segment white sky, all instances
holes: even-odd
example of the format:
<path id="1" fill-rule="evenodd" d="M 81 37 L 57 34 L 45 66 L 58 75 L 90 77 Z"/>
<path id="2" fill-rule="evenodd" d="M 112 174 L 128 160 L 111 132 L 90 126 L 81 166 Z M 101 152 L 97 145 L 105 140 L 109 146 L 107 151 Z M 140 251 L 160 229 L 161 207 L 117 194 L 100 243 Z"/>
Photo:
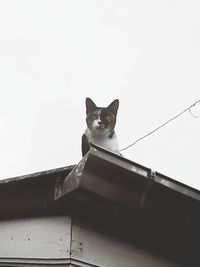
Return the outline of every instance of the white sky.
<path id="1" fill-rule="evenodd" d="M 19 1 L 0 0 L 0 172 L 1 179 L 78 163 L 81 159 L 81 136 L 85 129 L 85 97 L 89 96 L 100 106 L 106 106 L 117 97 L 121 101 L 116 129 L 121 149 L 177 114 L 200 98 L 200 0 L 194 1 L 173 0 L 167 1 L 133 1 L 101 1 L 71 1 L 29 0 Z M 124 152 L 124 156 L 134 161 L 184 183 L 200 189 L 199 158 L 200 138 L 200 119 L 194 119 L 188 112 L 181 117 Z M 200 116 L 200 108 L 196 107 L 195 114 Z"/>

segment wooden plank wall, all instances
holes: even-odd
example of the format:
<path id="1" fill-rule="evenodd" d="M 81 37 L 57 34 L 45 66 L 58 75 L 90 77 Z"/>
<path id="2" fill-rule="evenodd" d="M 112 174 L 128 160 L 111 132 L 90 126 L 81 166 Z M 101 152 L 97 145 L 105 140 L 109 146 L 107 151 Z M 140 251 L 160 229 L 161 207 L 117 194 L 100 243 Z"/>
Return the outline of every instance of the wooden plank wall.
<path id="1" fill-rule="evenodd" d="M 132 244 L 126 242 L 117 238 L 101 232 L 88 226 L 75 222 L 72 229 L 72 258 L 85 262 L 87 262 L 95 266 L 108 267 L 151 267 L 180 267 L 180 265 L 174 263 L 164 258 L 159 257 L 159 255 L 154 255 L 150 252 L 143 250 Z"/>
<path id="2" fill-rule="evenodd" d="M 157 267 L 179 267 L 176 264 L 166 259 L 153 254 L 134 245 L 118 238 L 104 233 L 93 227 L 81 223 L 81 221 L 72 220 L 70 216 L 52 216 L 50 217 L 45 217 L 18 219 L 0 222 L 0 266 L 54 266 L 82 266 L 111 267 L 144 267 L 148 266 Z"/>
<path id="3" fill-rule="evenodd" d="M 59 216 L 55 217 L 42 217 L 34 218 L 20 219 L 5 221 L 0 221 L 0 258 L 25 258 L 50 259 L 69 258 L 70 252 L 71 228 L 71 218 L 66 216 Z"/>

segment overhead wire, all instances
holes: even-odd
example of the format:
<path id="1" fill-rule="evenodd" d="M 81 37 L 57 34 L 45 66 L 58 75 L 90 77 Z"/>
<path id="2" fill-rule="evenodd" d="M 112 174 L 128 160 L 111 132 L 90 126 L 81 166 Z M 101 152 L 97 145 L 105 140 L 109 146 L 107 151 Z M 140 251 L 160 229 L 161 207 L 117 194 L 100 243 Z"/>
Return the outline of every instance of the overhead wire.
<path id="1" fill-rule="evenodd" d="M 162 124 L 158 127 L 141 137 L 129 145 L 120 150 L 120 152 L 125 150 L 133 146 L 137 143 L 143 139 L 147 137 L 153 133 L 157 131 L 163 127 L 167 124 L 176 119 L 186 112 L 189 111 L 191 115 L 195 118 L 200 118 L 200 116 L 197 116 L 192 113 L 191 108 L 195 106 L 195 105 L 199 103 L 200 105 L 200 100 L 197 101 L 190 106 L 185 109 L 181 112 L 164 123 Z"/>

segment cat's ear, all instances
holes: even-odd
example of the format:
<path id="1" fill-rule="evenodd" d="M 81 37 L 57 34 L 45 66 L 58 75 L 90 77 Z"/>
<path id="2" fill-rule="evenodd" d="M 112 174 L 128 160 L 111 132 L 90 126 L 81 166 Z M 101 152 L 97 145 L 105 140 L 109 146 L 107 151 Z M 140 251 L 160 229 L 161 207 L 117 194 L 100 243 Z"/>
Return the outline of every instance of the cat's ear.
<path id="1" fill-rule="evenodd" d="M 113 113 L 113 115 L 114 113 L 116 117 L 117 113 L 119 105 L 119 101 L 120 100 L 116 99 L 106 108 Z"/>
<path id="2" fill-rule="evenodd" d="M 86 100 L 86 112 L 87 114 L 92 112 L 93 111 L 97 108 L 95 104 L 91 99 L 87 97 Z"/>

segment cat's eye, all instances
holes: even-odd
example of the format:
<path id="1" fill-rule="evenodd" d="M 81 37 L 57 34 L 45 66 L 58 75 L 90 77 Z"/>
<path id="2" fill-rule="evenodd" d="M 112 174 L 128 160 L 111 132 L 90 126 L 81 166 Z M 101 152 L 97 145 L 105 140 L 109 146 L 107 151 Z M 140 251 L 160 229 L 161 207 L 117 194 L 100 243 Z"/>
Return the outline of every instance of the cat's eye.
<path id="1" fill-rule="evenodd" d="M 90 117 L 93 121 L 94 120 L 98 118 L 96 114 L 91 114 Z"/>
<path id="2" fill-rule="evenodd" d="M 110 115 L 107 115 L 106 118 L 109 122 L 112 118 Z"/>

